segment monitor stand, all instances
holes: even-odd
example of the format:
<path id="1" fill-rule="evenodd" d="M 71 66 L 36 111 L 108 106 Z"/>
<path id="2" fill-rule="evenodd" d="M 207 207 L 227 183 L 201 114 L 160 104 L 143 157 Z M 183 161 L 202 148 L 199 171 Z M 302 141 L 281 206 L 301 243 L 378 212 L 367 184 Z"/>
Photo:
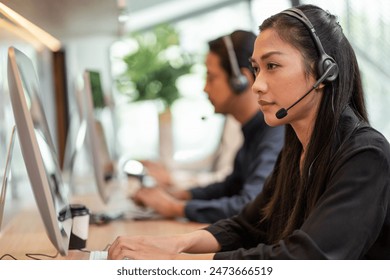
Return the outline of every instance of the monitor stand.
<path id="1" fill-rule="evenodd" d="M 11 133 L 10 139 L 7 150 L 6 162 L 5 164 L 3 177 L 0 195 L 0 229 L 1 231 L 2 220 L 3 222 L 4 210 L 5 202 L 7 187 L 11 171 L 11 164 L 13 152 L 13 148 L 15 139 L 15 126 L 13 126 Z"/>

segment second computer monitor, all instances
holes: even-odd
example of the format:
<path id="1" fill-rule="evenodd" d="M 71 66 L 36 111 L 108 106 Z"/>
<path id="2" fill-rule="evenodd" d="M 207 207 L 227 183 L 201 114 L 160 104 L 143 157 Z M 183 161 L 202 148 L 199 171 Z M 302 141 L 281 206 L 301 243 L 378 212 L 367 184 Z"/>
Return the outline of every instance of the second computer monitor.
<path id="1" fill-rule="evenodd" d="M 93 100 L 102 100 L 102 93 L 100 88 L 98 95 L 93 93 L 93 87 L 96 86 L 96 79 L 101 78 L 96 75 L 96 71 L 85 70 L 83 78 L 84 82 L 84 99 L 82 100 L 83 106 L 83 117 L 86 121 L 87 126 L 86 135 L 86 139 L 89 145 L 93 167 L 93 171 L 99 195 L 104 202 L 107 203 L 113 190 L 112 185 L 108 183 L 114 175 L 114 166 L 109 154 L 108 146 L 106 142 L 104 131 L 102 124 L 95 116 L 95 104 L 102 104 Z"/>

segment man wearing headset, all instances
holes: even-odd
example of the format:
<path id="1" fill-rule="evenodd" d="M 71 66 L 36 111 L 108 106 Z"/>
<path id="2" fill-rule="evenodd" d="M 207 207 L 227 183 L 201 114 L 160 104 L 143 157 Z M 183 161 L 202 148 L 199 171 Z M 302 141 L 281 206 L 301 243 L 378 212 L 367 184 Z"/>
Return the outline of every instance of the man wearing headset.
<path id="1" fill-rule="evenodd" d="M 233 170 L 223 181 L 211 184 L 205 187 L 196 187 L 189 190 L 183 190 L 169 193 L 159 188 L 142 188 L 132 198 L 137 202 L 153 209 L 165 218 L 185 217 L 190 220 L 205 223 L 212 223 L 224 218 L 230 217 L 239 213 L 243 207 L 257 195 L 262 190 L 264 182 L 272 170 L 277 157 L 283 145 L 284 139 L 284 126 L 270 128 L 264 121 L 263 115 L 259 110 L 256 96 L 250 88 L 254 81 L 254 77 L 249 60 L 252 54 L 256 35 L 251 32 L 238 30 L 229 35 L 221 37 L 209 42 L 209 51 L 206 58 L 207 77 L 204 90 L 208 95 L 211 102 L 215 108 L 215 112 L 227 115 L 231 115 L 241 124 L 244 141 L 235 158 Z"/>

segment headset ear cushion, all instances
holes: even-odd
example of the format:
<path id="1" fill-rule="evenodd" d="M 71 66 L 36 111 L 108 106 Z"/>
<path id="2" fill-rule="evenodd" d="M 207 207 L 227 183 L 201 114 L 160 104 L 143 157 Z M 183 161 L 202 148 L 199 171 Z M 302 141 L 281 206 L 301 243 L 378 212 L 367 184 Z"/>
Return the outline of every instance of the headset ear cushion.
<path id="1" fill-rule="evenodd" d="M 233 76 L 230 80 L 230 84 L 233 90 L 236 94 L 239 94 L 243 92 L 248 87 L 249 83 L 249 82 L 246 76 L 242 74 L 238 75 L 240 76 Z"/>
<path id="2" fill-rule="evenodd" d="M 338 77 L 339 69 L 337 64 L 333 58 L 327 55 L 323 55 L 320 60 L 318 64 L 318 75 L 321 76 L 330 68 L 332 68 L 332 69 L 324 80 L 324 82 L 332 82 Z"/>

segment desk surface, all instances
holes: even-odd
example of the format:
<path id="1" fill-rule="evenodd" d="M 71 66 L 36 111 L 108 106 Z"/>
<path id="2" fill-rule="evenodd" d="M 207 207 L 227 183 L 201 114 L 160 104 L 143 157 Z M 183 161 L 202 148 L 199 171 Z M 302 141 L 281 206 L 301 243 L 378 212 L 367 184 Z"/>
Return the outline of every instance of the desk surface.
<path id="1" fill-rule="evenodd" d="M 0 255 L 9 254 L 18 259 L 32 259 L 25 254 L 31 254 L 35 257 L 41 259 L 51 259 L 37 254 L 43 254 L 51 256 L 56 255 L 56 249 L 51 243 L 47 235 L 36 205 L 32 205 L 22 210 L 0 231 Z M 102 250 L 108 246 L 118 235 L 159 235 L 181 233 L 185 233 L 202 228 L 206 225 L 191 222 L 171 220 L 146 220 L 142 221 L 124 220 L 119 221 L 114 221 L 105 225 L 90 225 L 86 250 Z M 63 257 L 59 255 L 55 259 L 83 259 L 87 258 L 84 253 L 77 250 L 70 250 L 68 256 Z M 11 259 L 7 257 L 3 259 Z"/>

